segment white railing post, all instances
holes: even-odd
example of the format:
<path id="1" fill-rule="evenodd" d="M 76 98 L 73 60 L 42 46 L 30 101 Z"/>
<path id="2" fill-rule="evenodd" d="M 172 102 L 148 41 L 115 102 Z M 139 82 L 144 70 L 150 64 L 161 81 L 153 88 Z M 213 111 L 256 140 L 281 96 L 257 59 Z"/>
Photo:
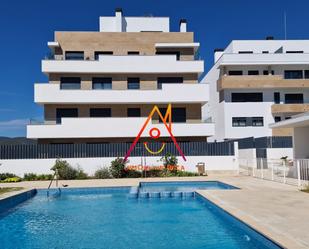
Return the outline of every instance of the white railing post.
<path id="1" fill-rule="evenodd" d="M 284 183 L 286 183 L 286 164 L 284 160 L 283 163 L 283 169 L 284 179 Z"/>
<path id="2" fill-rule="evenodd" d="M 274 181 L 274 163 L 272 163 L 271 166 L 271 180 Z"/>
<path id="3" fill-rule="evenodd" d="M 264 179 L 264 174 L 263 169 L 264 167 L 263 166 L 264 162 L 262 157 L 261 160 L 261 178 Z"/>
<path id="4" fill-rule="evenodd" d="M 300 170 L 300 161 L 298 160 L 296 160 L 297 170 L 297 175 L 298 183 L 298 187 L 302 186 L 301 185 L 301 181 Z"/>

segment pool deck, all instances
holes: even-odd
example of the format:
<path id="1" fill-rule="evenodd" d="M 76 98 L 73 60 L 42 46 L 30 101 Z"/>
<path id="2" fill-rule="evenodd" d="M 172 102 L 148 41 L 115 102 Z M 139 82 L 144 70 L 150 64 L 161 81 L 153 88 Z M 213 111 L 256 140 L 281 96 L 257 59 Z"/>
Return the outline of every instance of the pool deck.
<path id="1" fill-rule="evenodd" d="M 93 180 L 82 180 L 60 181 L 60 185 L 67 184 L 71 187 L 96 187 L 119 186 L 137 186 L 139 182 L 152 181 L 189 181 L 208 180 L 221 181 L 239 188 L 232 190 L 201 190 L 197 191 L 202 195 L 234 216 L 245 222 L 255 229 L 287 248 L 300 249 L 309 248 L 309 194 L 299 191 L 297 187 L 245 176 L 217 175 L 211 175 L 206 177 L 159 178 L 119 179 Z M 37 188 L 47 188 L 49 181 L 38 181 L 36 182 L 25 182 L 0 184 L 0 187 L 11 187 L 20 186 L 26 189 Z"/>

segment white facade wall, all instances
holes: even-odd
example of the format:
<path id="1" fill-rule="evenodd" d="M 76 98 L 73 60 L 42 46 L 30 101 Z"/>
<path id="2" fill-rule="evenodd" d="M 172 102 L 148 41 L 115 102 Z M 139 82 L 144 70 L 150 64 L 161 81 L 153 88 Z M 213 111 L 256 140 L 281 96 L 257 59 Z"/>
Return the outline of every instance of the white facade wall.
<path id="1" fill-rule="evenodd" d="M 178 157 L 179 166 L 180 165 L 184 166 L 186 171 L 197 172 L 196 165 L 201 162 L 205 163 L 206 171 L 238 171 L 238 160 L 237 156 L 187 156 L 185 161 L 180 157 Z M 21 160 L 0 160 L 0 173 L 8 172 L 13 173 L 17 175 L 22 177 L 25 173 L 48 174 L 52 174 L 51 168 L 54 164 L 56 159 L 25 159 Z M 84 171 L 90 175 L 93 175 L 95 171 L 101 167 L 109 167 L 111 162 L 114 158 L 109 158 L 72 158 L 64 159 L 70 164 L 75 167 L 81 167 Z M 159 161 L 161 157 L 146 157 L 146 162 L 147 166 L 158 166 L 163 164 Z M 128 165 L 141 165 L 141 157 L 130 157 Z"/>
<path id="2" fill-rule="evenodd" d="M 309 137 L 309 128 L 308 126 L 306 127 L 294 127 L 293 141 L 294 151 L 294 158 L 297 159 L 308 159 L 309 157 L 309 149 L 308 145 Z"/>
<path id="3" fill-rule="evenodd" d="M 269 53 L 274 53 L 279 50 L 278 49 L 282 48 L 282 50 L 285 54 L 286 51 L 304 51 L 304 53 L 309 53 L 309 40 L 235 40 L 230 43 L 230 44 L 225 50 L 226 53 L 237 53 L 240 51 L 253 51 L 253 53 L 262 53 L 262 51 L 269 51 Z"/>
<path id="4" fill-rule="evenodd" d="M 122 17 L 120 12 L 116 12 L 116 17 L 100 17 L 100 32 L 131 32 L 152 31 L 169 32 L 169 17 Z"/>

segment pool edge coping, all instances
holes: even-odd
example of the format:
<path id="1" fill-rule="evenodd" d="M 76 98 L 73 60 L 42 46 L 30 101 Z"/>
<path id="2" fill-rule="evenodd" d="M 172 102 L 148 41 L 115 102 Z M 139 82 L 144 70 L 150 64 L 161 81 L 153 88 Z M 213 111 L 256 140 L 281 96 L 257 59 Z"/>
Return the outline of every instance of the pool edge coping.
<path id="1" fill-rule="evenodd" d="M 217 199 L 210 195 L 206 192 L 207 193 L 200 192 L 206 190 L 197 190 L 194 192 L 204 198 L 236 219 L 262 235 L 263 236 L 281 247 L 285 249 L 304 249 L 308 248 L 304 245 L 300 244 L 296 241 L 291 240 L 284 235 L 273 231 L 266 226 L 262 225 L 260 222 L 256 221 L 239 209 L 234 207 L 230 207 L 222 202 L 222 200 Z M 234 189 L 234 191 L 241 190 L 241 188 L 237 189 Z M 222 192 L 227 190 L 223 189 Z"/>

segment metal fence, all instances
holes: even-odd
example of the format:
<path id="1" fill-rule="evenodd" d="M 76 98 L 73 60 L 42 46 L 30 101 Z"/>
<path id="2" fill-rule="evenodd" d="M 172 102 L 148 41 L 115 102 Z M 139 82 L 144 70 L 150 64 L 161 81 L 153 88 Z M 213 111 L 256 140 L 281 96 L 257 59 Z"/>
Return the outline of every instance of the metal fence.
<path id="1" fill-rule="evenodd" d="M 239 164 L 240 174 L 251 176 L 258 178 L 294 185 L 301 186 L 307 186 L 309 183 L 309 159 L 298 159 L 290 160 L 276 159 L 256 158 L 251 159 L 239 159 Z"/>
<path id="2" fill-rule="evenodd" d="M 59 158 L 76 158 L 99 157 L 124 157 L 126 153 L 131 145 L 131 143 L 104 143 L 100 144 L 47 144 L 25 145 L 0 145 L 0 159 L 36 159 Z M 200 142 L 179 142 L 178 144 L 186 156 L 225 156 L 234 155 L 234 142 L 218 142 L 214 143 Z M 164 155 L 168 152 L 174 155 L 179 155 L 178 150 L 172 142 L 167 142 L 163 151 L 159 154 L 153 155 L 146 151 L 143 143 L 137 143 L 130 156 L 160 156 Z M 162 145 L 161 143 L 148 143 L 148 147 L 153 151 L 158 151 Z"/>
<path id="3" fill-rule="evenodd" d="M 292 137 L 290 136 L 272 136 L 268 137 L 261 137 L 257 138 L 251 137 L 235 140 L 236 142 L 237 140 L 238 144 L 239 149 L 261 148 L 292 148 L 293 146 Z"/>

